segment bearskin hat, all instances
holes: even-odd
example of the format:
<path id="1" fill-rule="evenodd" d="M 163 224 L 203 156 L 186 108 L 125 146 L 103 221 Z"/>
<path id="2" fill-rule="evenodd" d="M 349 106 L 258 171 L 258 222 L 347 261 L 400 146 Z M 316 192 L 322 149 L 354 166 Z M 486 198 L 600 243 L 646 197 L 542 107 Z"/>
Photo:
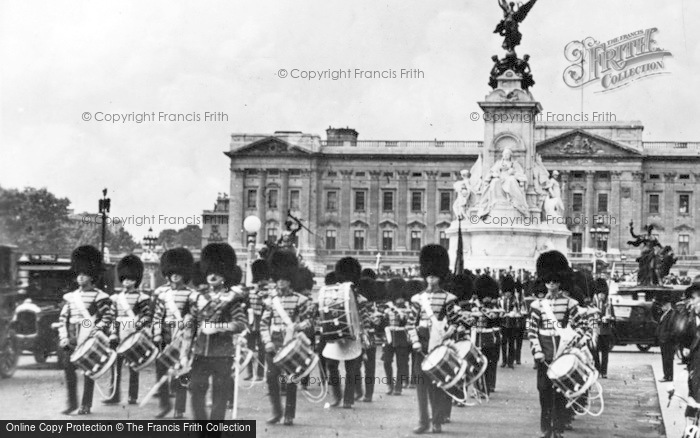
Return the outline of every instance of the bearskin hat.
<path id="1" fill-rule="evenodd" d="M 536 261 L 536 269 L 537 277 L 544 280 L 546 282 L 549 280 L 554 280 L 565 284 L 570 277 L 572 272 L 567 259 L 561 252 L 553 250 L 541 254 Z"/>
<path id="2" fill-rule="evenodd" d="M 377 280 L 375 280 L 375 301 L 379 302 L 383 302 L 390 298 L 387 297 L 386 283 L 385 281 Z"/>
<path id="3" fill-rule="evenodd" d="M 285 250 L 279 250 L 273 252 L 270 257 L 269 262 L 271 277 L 274 282 L 281 279 L 293 282 L 298 268 L 298 260 L 295 253 L 293 251 Z"/>
<path id="4" fill-rule="evenodd" d="M 512 276 L 510 275 L 505 275 L 501 281 L 501 291 L 505 293 L 506 292 L 515 292 L 515 282 Z"/>
<path id="5" fill-rule="evenodd" d="M 144 264 L 138 256 L 130 254 L 121 259 L 118 263 L 116 268 L 119 281 L 122 282 L 126 279 L 130 279 L 136 281 L 136 287 L 138 288 L 142 280 L 144 271 Z"/>
<path id="6" fill-rule="evenodd" d="M 423 281 L 416 279 L 412 279 L 407 281 L 404 289 L 405 293 L 404 297 L 408 300 L 413 296 L 421 292 L 426 289 L 426 285 Z"/>
<path id="7" fill-rule="evenodd" d="M 457 297 L 459 301 L 464 301 L 468 300 L 472 297 L 473 293 L 473 280 L 471 275 L 467 272 L 455 275 L 453 281 L 454 284 L 453 289 L 453 294 Z"/>
<path id="8" fill-rule="evenodd" d="M 361 277 L 366 277 L 375 280 L 377 279 L 377 275 L 373 269 L 369 268 L 363 268 L 361 272 Z"/>
<path id="9" fill-rule="evenodd" d="M 474 288 L 478 298 L 483 299 L 488 297 L 491 298 L 498 298 L 498 294 L 499 288 L 498 283 L 490 275 L 483 274 L 477 278 L 474 283 Z"/>
<path id="10" fill-rule="evenodd" d="M 189 281 L 193 271 L 194 260 L 192 255 L 188 249 L 180 247 L 168 250 L 163 253 L 160 260 L 160 265 L 163 276 L 167 279 L 173 274 L 177 274 L 182 275 L 185 283 Z"/>
<path id="11" fill-rule="evenodd" d="M 76 275 L 82 274 L 90 276 L 95 284 L 102 277 L 102 255 L 98 249 L 89 245 L 77 247 L 71 254 L 71 271 Z"/>
<path id="12" fill-rule="evenodd" d="M 295 291 L 300 293 L 307 291 L 312 290 L 315 284 L 314 277 L 313 273 L 306 267 L 303 267 L 298 269 L 294 276 L 291 287 Z"/>
<path id="13" fill-rule="evenodd" d="M 538 279 L 531 283 L 529 291 L 528 291 L 531 296 L 545 295 L 549 292 L 548 291 L 545 284 L 543 280 L 539 279 Z"/>
<path id="14" fill-rule="evenodd" d="M 234 249 L 228 243 L 212 243 L 207 245 L 202 249 L 201 256 L 201 270 L 205 275 L 216 274 L 222 276 L 227 287 L 229 287 L 235 284 L 235 278 L 236 274 L 235 270 L 237 259 Z"/>
<path id="15" fill-rule="evenodd" d="M 569 297 L 574 300 L 577 301 L 580 306 L 583 306 L 587 297 L 584 291 L 580 286 L 574 285 L 569 291 Z"/>
<path id="16" fill-rule="evenodd" d="M 193 264 L 191 280 L 192 281 L 192 285 L 196 288 L 202 285 L 207 285 L 206 275 L 202 272 L 201 267 L 201 262 L 198 261 Z"/>
<path id="17" fill-rule="evenodd" d="M 335 270 L 337 281 L 342 283 L 346 282 L 350 282 L 354 284 L 358 283 L 361 277 L 362 268 L 358 260 L 352 257 L 344 257 L 337 262 L 335 266 Z"/>
<path id="18" fill-rule="evenodd" d="M 407 286 L 406 282 L 401 278 L 392 278 L 387 282 L 386 286 L 388 297 L 389 299 L 394 300 L 405 297 Z"/>
<path id="19" fill-rule="evenodd" d="M 268 280 L 270 278 L 268 262 L 264 259 L 258 259 L 253 262 L 251 266 L 252 279 L 252 283 L 256 284 L 262 281 Z"/>
<path id="20" fill-rule="evenodd" d="M 695 283 L 690 286 L 684 291 L 684 299 L 688 299 L 692 298 L 693 294 L 697 294 L 700 295 L 700 283 Z"/>
<path id="21" fill-rule="evenodd" d="M 357 285 L 357 289 L 358 293 L 362 295 L 370 301 L 376 301 L 376 281 L 368 277 L 361 277 Z"/>
<path id="22" fill-rule="evenodd" d="M 449 257 L 446 249 L 440 245 L 432 244 L 424 246 L 421 250 L 419 258 L 420 264 L 420 272 L 422 277 L 424 278 L 431 275 L 443 279 L 449 274 Z"/>
<path id="23" fill-rule="evenodd" d="M 607 282 L 607 281 L 602 278 L 598 278 L 594 281 L 593 288 L 593 292 L 594 294 L 605 293 L 607 296 L 609 292 L 609 288 Z"/>
<path id="24" fill-rule="evenodd" d="M 327 285 L 333 285 L 337 283 L 336 273 L 333 271 L 327 273 L 324 279 L 324 284 Z"/>

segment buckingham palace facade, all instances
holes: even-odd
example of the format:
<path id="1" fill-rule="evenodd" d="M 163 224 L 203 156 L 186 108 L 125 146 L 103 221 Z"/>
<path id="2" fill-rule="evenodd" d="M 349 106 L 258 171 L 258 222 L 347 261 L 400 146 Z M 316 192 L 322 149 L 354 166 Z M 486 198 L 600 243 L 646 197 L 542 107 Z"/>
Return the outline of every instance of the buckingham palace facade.
<path id="1" fill-rule="evenodd" d="M 298 247 L 305 260 L 320 274 L 343 256 L 355 256 L 366 266 L 375 266 L 380 253 L 380 266 L 399 270 L 416 265 L 421 246 L 430 243 L 448 244 L 446 232 L 452 220 L 453 186 L 461 170 L 471 168 L 484 147 L 480 141 L 385 141 L 359 140 L 357 131 L 350 128 L 328 128 L 325 141 L 319 135 L 285 131 L 269 134 L 233 134 L 227 156 L 230 161 L 230 192 L 219 195 L 214 209 L 203 211 L 203 244 L 215 241 L 227 241 L 240 253 L 246 253 L 249 238 L 243 228 L 243 219 L 252 214 L 261 219 L 262 227 L 255 237 L 258 246 L 270 239 L 276 240 L 283 230 L 288 211 L 306 226 L 298 235 Z M 536 147 L 547 169 L 559 171 L 568 227 L 572 234 L 568 242 L 569 256 L 574 261 L 592 260 L 593 253 L 604 254 L 607 259 L 632 268 L 639 249 L 628 246 L 630 221 L 634 221 L 636 233 L 644 225 L 652 223 L 662 245 L 672 245 L 680 259 L 673 270 L 699 270 L 700 245 L 695 232 L 700 229 L 700 143 L 646 142 L 642 140 L 643 125 L 636 122 L 574 123 L 538 123 L 536 130 Z"/>

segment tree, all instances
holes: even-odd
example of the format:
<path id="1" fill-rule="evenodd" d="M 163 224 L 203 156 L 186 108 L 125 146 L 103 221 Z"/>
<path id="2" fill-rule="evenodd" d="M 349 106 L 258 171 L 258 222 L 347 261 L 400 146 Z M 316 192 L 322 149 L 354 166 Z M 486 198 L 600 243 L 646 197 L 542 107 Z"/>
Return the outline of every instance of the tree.
<path id="1" fill-rule="evenodd" d="M 39 189 L 28 187 L 21 191 L 17 189 L 4 189 L 0 187 L 0 227 L 3 239 L 18 246 L 20 251 L 44 253 L 62 253 L 71 250 L 71 241 L 70 236 L 71 222 L 69 218 L 69 210 L 70 200 L 66 198 L 59 198 L 44 188 Z"/>
<path id="2" fill-rule="evenodd" d="M 190 249 L 199 249 L 201 246 L 201 236 L 202 231 L 200 227 L 195 225 L 189 225 L 181 230 L 167 229 L 161 231 L 158 237 L 158 244 L 167 249 L 178 247 L 186 247 Z"/>
<path id="3" fill-rule="evenodd" d="M 101 245 L 101 216 L 85 212 L 75 217 L 72 223 L 73 228 L 71 234 L 73 247 L 84 245 L 92 245 L 99 249 Z M 105 235 L 105 246 L 109 249 L 112 254 L 129 253 L 133 251 L 138 245 L 134 240 L 132 235 L 120 225 L 112 225 L 108 223 Z"/>

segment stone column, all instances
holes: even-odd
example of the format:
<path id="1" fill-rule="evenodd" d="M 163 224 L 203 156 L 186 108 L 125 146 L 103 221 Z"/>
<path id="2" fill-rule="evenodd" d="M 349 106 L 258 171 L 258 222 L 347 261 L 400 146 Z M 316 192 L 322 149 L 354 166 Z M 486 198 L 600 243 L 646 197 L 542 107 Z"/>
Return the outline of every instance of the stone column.
<path id="1" fill-rule="evenodd" d="M 382 173 L 382 171 L 370 171 L 369 210 L 368 209 L 369 219 L 369 228 L 367 232 L 367 242 L 366 249 L 374 251 L 378 248 L 379 220 L 381 214 L 379 181 Z"/>
<path id="2" fill-rule="evenodd" d="M 230 195 L 228 222 L 228 242 L 232 247 L 237 248 L 245 247 L 245 238 L 242 229 L 243 220 L 245 216 L 246 203 L 247 195 L 245 185 L 245 173 L 244 169 L 239 169 L 231 168 Z"/>
<path id="3" fill-rule="evenodd" d="M 637 229 L 642 230 L 642 228 L 646 223 L 647 210 L 648 208 L 647 202 L 648 202 L 644 188 L 644 173 L 640 171 L 632 172 L 632 178 L 634 183 L 632 196 L 632 203 L 637 209 L 630 214 L 630 220 L 633 220 Z M 627 251 L 634 251 L 634 247 L 625 246 Z M 631 238 L 628 233 L 625 235 Z M 625 227 L 629 224 L 623 224 Z"/>
<path id="4" fill-rule="evenodd" d="M 426 229 L 423 243 L 425 244 L 438 243 L 435 235 L 436 231 L 437 213 L 438 208 L 436 200 L 437 198 L 437 177 L 439 173 L 438 171 L 427 171 L 426 174 L 428 179 L 426 193 Z"/>
<path id="5" fill-rule="evenodd" d="M 263 244 L 267 238 L 266 221 L 267 195 L 266 197 L 267 175 L 267 169 L 259 169 L 258 173 L 259 175 L 259 182 L 257 190 L 257 215 L 261 222 L 261 228 L 257 235 L 256 244 Z M 278 230 L 278 238 L 281 231 L 282 230 Z"/>
<path id="6" fill-rule="evenodd" d="M 280 199 L 279 207 L 280 215 L 280 222 L 282 227 L 287 218 L 287 212 L 289 208 L 289 169 L 279 169 L 280 175 L 281 186 L 279 195 Z"/>
<path id="7" fill-rule="evenodd" d="M 316 227 L 316 222 L 315 218 L 312 219 L 315 210 L 313 209 L 312 205 L 315 200 L 315 196 L 311 192 L 311 184 L 310 177 L 312 172 L 307 169 L 302 169 L 300 177 L 302 186 L 300 190 L 299 205 L 300 214 L 310 229 L 315 231 Z M 311 235 L 304 229 L 302 229 L 299 234 L 299 245 L 300 249 L 311 249 L 314 247 L 310 239 Z"/>
<path id="8" fill-rule="evenodd" d="M 410 175 L 410 171 L 398 171 L 399 178 L 397 195 L 398 199 L 397 218 L 398 222 L 398 226 L 396 244 L 395 248 L 399 251 L 406 251 L 406 246 L 407 220 L 409 212 L 408 205 L 408 199 L 409 195 L 408 190 L 408 176 Z"/>
<path id="9" fill-rule="evenodd" d="M 352 215 L 352 194 L 351 179 L 353 174 L 353 170 L 341 170 L 342 180 L 340 196 L 341 200 L 340 203 L 339 218 L 340 216 L 341 229 L 337 231 L 336 237 L 338 244 L 337 249 L 342 250 L 350 249 L 350 226 Z"/>
<path id="10" fill-rule="evenodd" d="M 694 223 L 695 230 L 700 230 L 700 173 L 694 173 L 695 183 L 692 196 L 691 194 L 690 210 L 692 219 Z M 693 233 L 690 238 L 689 254 L 692 255 L 700 253 L 700 239 L 696 238 L 697 233 Z"/>
<path id="11" fill-rule="evenodd" d="M 594 181 L 595 171 L 586 171 L 586 188 L 584 206 L 584 223 L 588 220 L 588 224 L 584 228 L 583 242 L 584 248 L 594 248 L 595 244 L 592 240 L 590 234 L 590 229 L 596 225 L 592 223 L 592 217 L 594 213 Z"/>
<path id="12" fill-rule="evenodd" d="M 564 206 L 563 216 L 566 218 L 571 212 L 570 202 L 569 195 L 569 186 L 568 188 L 569 180 L 569 171 L 560 171 L 560 180 L 561 196 L 562 202 Z"/>
<path id="13" fill-rule="evenodd" d="M 662 218 L 663 222 L 665 236 L 661 237 L 670 243 L 673 247 L 677 247 L 677 242 L 672 242 L 675 240 L 673 228 L 675 227 L 675 220 L 678 215 L 676 200 L 675 181 L 677 174 L 676 172 L 664 172 L 664 192 L 663 197 L 664 201 L 659 214 Z"/>
<path id="14" fill-rule="evenodd" d="M 621 216 L 621 181 L 622 171 L 611 171 L 611 187 L 608 211 L 609 211 L 611 217 L 604 222 L 609 226 L 610 230 L 608 245 L 609 250 L 613 248 L 622 249 L 622 245 L 620 240 L 621 232 L 624 223 Z"/>

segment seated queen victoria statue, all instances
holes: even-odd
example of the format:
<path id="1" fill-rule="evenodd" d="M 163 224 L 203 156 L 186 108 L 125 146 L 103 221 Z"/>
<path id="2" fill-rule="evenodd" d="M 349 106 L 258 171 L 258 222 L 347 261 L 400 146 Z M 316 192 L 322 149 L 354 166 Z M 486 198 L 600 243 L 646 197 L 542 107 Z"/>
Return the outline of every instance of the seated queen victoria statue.
<path id="1" fill-rule="evenodd" d="M 484 175 L 482 187 L 485 187 L 478 206 L 478 216 L 482 218 L 487 217 L 494 206 L 500 201 L 505 200 L 514 208 L 523 215 L 528 215 L 528 206 L 524 190 L 524 186 L 527 180 L 526 175 L 521 165 L 513 159 L 511 150 L 507 148 L 502 151 L 502 158 L 495 163 L 491 168 L 488 174 Z"/>

